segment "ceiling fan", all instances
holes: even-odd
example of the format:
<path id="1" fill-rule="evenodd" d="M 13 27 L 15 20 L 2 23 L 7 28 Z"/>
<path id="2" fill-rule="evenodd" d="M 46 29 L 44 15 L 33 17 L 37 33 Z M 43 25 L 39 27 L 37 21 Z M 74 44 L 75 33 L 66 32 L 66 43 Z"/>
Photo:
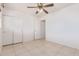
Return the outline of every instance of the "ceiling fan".
<path id="1" fill-rule="evenodd" d="M 2 4 L 0 6 L 1 6 L 0 10 L 0 13 L 2 11 L 1 8 L 2 8 L 6 7 L 4 5 L 4 3 L 0 3 Z"/>
<path id="2" fill-rule="evenodd" d="M 48 11 L 43 8 L 55 6 L 54 5 L 53 3 L 45 5 L 43 4 L 45 3 L 37 3 L 37 6 L 29 6 L 26 8 L 38 8 L 38 10 L 36 12 L 37 15 L 40 11 L 44 11 L 47 15 L 48 13 Z"/>

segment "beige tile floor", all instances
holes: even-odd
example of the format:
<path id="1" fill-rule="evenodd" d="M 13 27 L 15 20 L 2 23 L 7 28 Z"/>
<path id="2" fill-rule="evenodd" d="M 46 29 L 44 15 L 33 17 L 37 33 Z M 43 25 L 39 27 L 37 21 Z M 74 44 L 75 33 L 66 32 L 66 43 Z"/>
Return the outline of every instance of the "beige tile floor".
<path id="1" fill-rule="evenodd" d="M 79 56 L 79 50 L 74 48 L 72 48 L 65 46 L 55 43 L 44 40 L 32 40 L 34 41 L 30 41 L 25 43 L 13 45 L 3 47 L 2 50 L 1 56 Z"/>

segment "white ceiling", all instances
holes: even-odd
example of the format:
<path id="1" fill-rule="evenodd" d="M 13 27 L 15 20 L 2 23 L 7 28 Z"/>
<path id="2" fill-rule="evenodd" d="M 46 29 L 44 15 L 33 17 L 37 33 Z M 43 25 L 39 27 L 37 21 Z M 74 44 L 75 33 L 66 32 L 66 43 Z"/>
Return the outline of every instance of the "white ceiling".
<path id="1" fill-rule="evenodd" d="M 5 6 L 5 8 L 13 9 L 18 10 L 31 10 L 33 9 L 28 9 L 27 6 L 36 6 L 36 2 L 35 4 L 33 3 L 6 3 Z M 52 10 L 57 9 L 59 9 L 73 4 L 71 3 L 54 3 L 54 7 L 49 8 L 45 8 L 49 10 L 54 9 Z"/>
<path id="2" fill-rule="evenodd" d="M 23 12 L 29 14 L 35 15 L 35 11 L 38 9 L 36 9 L 27 8 L 27 6 L 36 6 L 36 2 L 35 4 L 33 3 L 6 3 L 5 6 L 4 10 L 11 10 Z M 51 13 L 59 10 L 73 4 L 74 3 L 54 3 L 54 7 L 44 8 L 50 13 Z M 41 15 L 40 14 L 36 16 L 41 16 L 42 16 L 47 15 L 43 12 L 42 11 Z"/>

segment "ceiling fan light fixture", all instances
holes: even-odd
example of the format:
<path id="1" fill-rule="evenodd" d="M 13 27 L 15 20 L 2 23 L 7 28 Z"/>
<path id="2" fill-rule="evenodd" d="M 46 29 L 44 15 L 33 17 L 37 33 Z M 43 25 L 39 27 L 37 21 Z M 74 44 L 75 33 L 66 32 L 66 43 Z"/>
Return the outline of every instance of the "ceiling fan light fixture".
<path id="1" fill-rule="evenodd" d="M 40 14 L 43 10 L 41 9 L 37 9 L 36 14 Z"/>
<path id="2" fill-rule="evenodd" d="M 36 14 L 41 13 L 43 10 L 47 15 L 48 13 L 48 11 L 43 8 L 55 6 L 54 5 L 53 3 L 44 5 L 44 3 L 37 3 L 37 5 L 36 7 L 34 7 L 36 6 L 32 7 L 31 6 L 27 8 L 38 8 L 36 12 Z"/>
<path id="3" fill-rule="evenodd" d="M 39 11 L 42 12 L 44 10 L 40 9 Z"/>

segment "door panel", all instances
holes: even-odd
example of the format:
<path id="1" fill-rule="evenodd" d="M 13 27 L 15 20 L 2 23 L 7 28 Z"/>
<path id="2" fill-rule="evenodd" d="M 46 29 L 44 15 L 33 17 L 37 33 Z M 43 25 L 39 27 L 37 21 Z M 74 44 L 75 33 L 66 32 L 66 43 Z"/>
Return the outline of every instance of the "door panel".
<path id="1" fill-rule="evenodd" d="M 12 40 L 13 42 L 12 32 L 8 31 L 7 31 L 3 33 L 3 37 L 2 44 L 5 45 L 12 44 L 13 43 Z"/>
<path id="2" fill-rule="evenodd" d="M 13 43 L 18 43 L 22 42 L 22 33 L 18 32 L 14 32 L 13 34 L 14 40 L 13 38 Z"/>

